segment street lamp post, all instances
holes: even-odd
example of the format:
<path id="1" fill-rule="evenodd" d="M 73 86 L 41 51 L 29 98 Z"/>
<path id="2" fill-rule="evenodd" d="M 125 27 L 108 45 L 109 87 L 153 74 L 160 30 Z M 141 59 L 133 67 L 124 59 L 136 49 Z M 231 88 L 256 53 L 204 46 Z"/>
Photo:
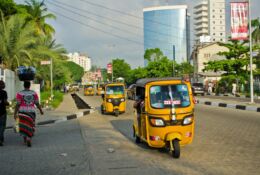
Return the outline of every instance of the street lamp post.
<path id="1" fill-rule="evenodd" d="M 175 74 L 175 45 L 173 45 L 173 70 L 172 75 L 174 78 Z"/>
<path id="2" fill-rule="evenodd" d="M 248 0 L 248 4 L 249 18 L 249 28 L 250 44 L 250 91 L 251 103 L 254 103 L 254 95 L 253 80 L 253 65 L 252 50 L 252 34 L 251 19 L 251 2 L 252 1 Z"/>

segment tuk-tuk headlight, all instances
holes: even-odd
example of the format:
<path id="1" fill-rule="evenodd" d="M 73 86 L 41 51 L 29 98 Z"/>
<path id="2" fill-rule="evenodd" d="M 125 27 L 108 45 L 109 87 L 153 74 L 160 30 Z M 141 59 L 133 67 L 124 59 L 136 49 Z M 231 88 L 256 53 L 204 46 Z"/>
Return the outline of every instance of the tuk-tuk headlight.
<path id="1" fill-rule="evenodd" d="M 123 98 L 121 98 L 120 101 L 123 102 L 126 100 Z"/>
<path id="2" fill-rule="evenodd" d="M 112 99 L 106 99 L 108 100 L 106 101 L 111 103 L 112 101 Z"/>
<path id="3" fill-rule="evenodd" d="M 183 125 L 188 125 L 192 123 L 193 121 L 193 115 L 189 115 L 191 116 L 186 116 L 183 120 Z"/>
<path id="4" fill-rule="evenodd" d="M 150 122 L 152 126 L 162 127 L 165 126 L 165 123 L 163 119 L 158 118 L 150 117 Z"/>

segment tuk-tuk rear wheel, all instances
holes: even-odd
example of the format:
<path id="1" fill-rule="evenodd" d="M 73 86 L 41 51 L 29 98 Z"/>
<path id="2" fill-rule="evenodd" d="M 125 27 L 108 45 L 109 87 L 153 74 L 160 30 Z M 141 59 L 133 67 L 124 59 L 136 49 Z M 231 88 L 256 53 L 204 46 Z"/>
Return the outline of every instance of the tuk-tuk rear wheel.
<path id="1" fill-rule="evenodd" d="M 137 144 L 141 143 L 141 140 L 139 136 L 135 135 L 135 141 Z"/>
<path id="2" fill-rule="evenodd" d="M 173 158 L 179 158 L 180 156 L 180 147 L 179 140 L 176 139 L 172 141 L 173 146 L 173 150 L 172 153 Z"/>

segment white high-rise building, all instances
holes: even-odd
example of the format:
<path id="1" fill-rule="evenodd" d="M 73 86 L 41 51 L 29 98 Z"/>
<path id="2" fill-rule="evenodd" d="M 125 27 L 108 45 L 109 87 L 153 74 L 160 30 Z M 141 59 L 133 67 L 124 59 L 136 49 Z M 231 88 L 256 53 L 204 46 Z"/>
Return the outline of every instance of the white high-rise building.
<path id="1" fill-rule="evenodd" d="M 225 11 L 225 0 L 202 0 L 199 4 L 194 7 L 194 26 L 196 38 L 197 41 L 202 42 L 225 42 L 226 38 L 226 32 Z"/>
<path id="2" fill-rule="evenodd" d="M 70 53 L 67 55 L 69 59 L 68 61 L 71 61 L 81 66 L 81 68 L 82 66 L 85 72 L 90 70 L 91 68 L 91 58 L 84 54 L 81 54 L 76 52 L 74 53 Z"/>

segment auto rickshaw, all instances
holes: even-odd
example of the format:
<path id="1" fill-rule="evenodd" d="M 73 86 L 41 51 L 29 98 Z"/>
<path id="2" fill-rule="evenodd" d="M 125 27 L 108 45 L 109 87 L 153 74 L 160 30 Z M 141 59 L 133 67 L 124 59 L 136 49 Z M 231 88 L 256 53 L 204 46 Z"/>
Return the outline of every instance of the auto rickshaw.
<path id="1" fill-rule="evenodd" d="M 103 84 L 99 84 L 97 87 L 96 95 L 100 96 L 101 95 L 104 93 L 104 85 Z"/>
<path id="2" fill-rule="evenodd" d="M 114 113 L 116 117 L 121 113 L 124 113 L 126 108 L 126 104 L 125 89 L 125 85 L 122 83 L 111 83 L 104 86 L 104 94 L 102 94 L 103 101 L 101 107 L 101 112 L 102 114 L 107 113 Z"/>
<path id="3" fill-rule="evenodd" d="M 84 88 L 84 95 L 87 96 L 91 96 L 92 95 L 93 97 L 94 93 L 94 89 L 93 85 L 92 85 L 88 84 L 90 85 L 85 85 Z"/>
<path id="4" fill-rule="evenodd" d="M 168 148 L 171 152 L 174 158 L 180 158 L 180 147 L 191 143 L 194 136 L 194 127 L 195 123 L 194 116 L 194 102 L 190 82 L 179 78 L 172 78 L 155 78 L 141 79 L 136 82 L 136 100 L 134 106 L 135 116 L 134 118 L 133 131 L 136 143 L 145 142 L 151 147 L 158 148 Z"/>

